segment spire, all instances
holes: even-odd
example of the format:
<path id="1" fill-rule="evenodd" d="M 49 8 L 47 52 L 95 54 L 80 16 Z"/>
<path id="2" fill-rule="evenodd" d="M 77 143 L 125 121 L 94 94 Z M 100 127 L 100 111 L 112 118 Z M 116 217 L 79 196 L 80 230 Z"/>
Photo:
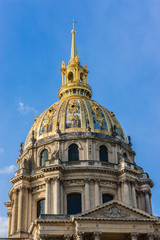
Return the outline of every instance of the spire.
<path id="1" fill-rule="evenodd" d="M 75 34 L 76 32 L 74 28 L 74 23 L 78 23 L 76 21 L 75 22 L 73 17 L 73 20 L 70 21 L 73 22 L 73 28 L 71 32 L 72 34 L 72 38 L 71 53 L 71 59 L 74 59 L 77 55 L 78 57 L 77 52 L 76 43 Z"/>

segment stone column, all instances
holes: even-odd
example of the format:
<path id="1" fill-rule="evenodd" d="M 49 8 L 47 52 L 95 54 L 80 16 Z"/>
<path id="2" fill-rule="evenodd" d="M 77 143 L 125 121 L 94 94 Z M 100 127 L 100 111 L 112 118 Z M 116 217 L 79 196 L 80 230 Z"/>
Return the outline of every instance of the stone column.
<path id="1" fill-rule="evenodd" d="M 152 233 L 148 233 L 147 236 L 147 240 L 154 240 L 155 238 L 154 234 Z"/>
<path id="2" fill-rule="evenodd" d="M 94 232 L 93 235 L 93 240 L 100 240 L 101 232 Z"/>
<path id="3" fill-rule="evenodd" d="M 135 186 L 135 182 L 131 182 L 132 194 L 132 199 L 133 207 L 137 208 L 137 204 L 136 195 Z"/>
<path id="4" fill-rule="evenodd" d="M 76 236 L 76 240 L 83 240 L 84 234 L 83 232 L 77 232 Z"/>
<path id="5" fill-rule="evenodd" d="M 126 179 L 123 183 L 123 188 L 124 192 L 121 194 L 124 194 L 124 197 L 125 203 L 130 204 L 129 191 L 129 186 L 128 185 L 129 183 Z"/>
<path id="6" fill-rule="evenodd" d="M 28 189 L 28 223 L 27 228 L 29 228 L 29 226 L 32 221 L 32 189 Z"/>
<path id="7" fill-rule="evenodd" d="M 60 187 L 60 192 L 61 206 L 61 212 L 60 210 L 61 214 L 64 214 L 63 207 L 63 181 L 61 179 L 60 184 L 61 182 Z"/>
<path id="8" fill-rule="evenodd" d="M 150 205 L 150 209 L 151 213 L 150 213 L 152 216 L 152 209 L 151 196 L 152 196 L 150 192 L 149 199 Z"/>
<path id="9" fill-rule="evenodd" d="M 24 218 L 23 220 L 24 203 L 24 192 L 25 188 L 23 187 L 21 187 L 19 191 L 19 199 L 18 214 L 18 231 L 20 231 L 24 230 L 23 227 Z"/>
<path id="10" fill-rule="evenodd" d="M 149 192 L 150 191 L 145 191 L 145 205 L 146 209 L 145 209 L 150 215 L 151 212 L 150 205 Z"/>
<path id="11" fill-rule="evenodd" d="M 45 199 L 45 214 L 50 214 L 50 179 L 45 179 L 46 184 Z"/>
<path id="12" fill-rule="evenodd" d="M 29 188 L 25 188 L 24 193 L 24 209 L 25 207 L 24 212 L 23 218 L 24 220 L 24 226 L 23 227 L 25 232 L 27 232 L 28 228 L 28 211 L 29 205 L 27 204 L 29 204 L 28 200 L 30 199 L 28 199 L 29 193 L 28 195 Z"/>
<path id="13" fill-rule="evenodd" d="M 54 197 L 54 214 L 59 214 L 60 212 L 60 182 L 59 178 L 56 178 L 54 184 L 55 185 L 54 190 L 55 188 Z"/>
<path id="14" fill-rule="evenodd" d="M 99 185 L 99 181 L 100 183 L 99 179 L 95 179 L 95 207 L 99 205 L 100 203 L 100 198 Z"/>
<path id="15" fill-rule="evenodd" d="M 118 185 L 118 189 L 117 198 L 118 200 L 122 200 L 121 195 L 121 182 L 119 182 Z"/>
<path id="16" fill-rule="evenodd" d="M 17 231 L 17 224 L 18 210 L 18 205 L 17 207 L 18 203 L 18 190 L 17 188 L 14 192 L 14 200 L 12 212 L 12 221 L 11 230 L 11 234 L 12 234 Z"/>
<path id="17" fill-rule="evenodd" d="M 85 179 L 85 210 L 91 209 L 90 208 L 90 191 L 89 184 L 90 180 L 89 179 Z"/>
<path id="18" fill-rule="evenodd" d="M 8 227 L 7 238 L 11 237 L 10 236 L 11 228 L 11 221 L 12 213 L 10 212 L 7 213 L 8 217 Z"/>
<path id="19" fill-rule="evenodd" d="M 138 240 L 138 233 L 131 233 L 130 235 L 130 239 L 133 240 Z"/>
<path id="20" fill-rule="evenodd" d="M 140 196 L 141 206 L 141 210 L 144 210 L 145 212 L 145 205 L 144 192 L 140 192 Z"/>

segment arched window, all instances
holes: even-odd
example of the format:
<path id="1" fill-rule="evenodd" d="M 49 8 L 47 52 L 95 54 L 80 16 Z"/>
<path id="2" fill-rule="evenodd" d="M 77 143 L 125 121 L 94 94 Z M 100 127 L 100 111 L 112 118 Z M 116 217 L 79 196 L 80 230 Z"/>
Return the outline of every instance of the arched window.
<path id="1" fill-rule="evenodd" d="M 101 145 L 99 149 L 99 157 L 100 161 L 104 162 L 108 162 L 108 151 L 106 147 L 107 146 Z"/>
<path id="2" fill-rule="evenodd" d="M 79 153 L 78 146 L 76 144 L 72 144 L 69 146 L 68 155 L 68 161 L 78 161 L 79 159 Z"/>
<path id="3" fill-rule="evenodd" d="M 73 194 L 68 194 L 67 197 L 67 214 L 76 214 L 81 212 L 81 194 L 79 193 L 71 193 Z"/>
<path id="4" fill-rule="evenodd" d="M 103 194 L 102 197 L 102 202 L 105 203 L 109 201 L 113 200 L 113 196 L 108 194 Z"/>
<path id="5" fill-rule="evenodd" d="M 74 73 L 70 72 L 68 74 L 68 79 L 69 81 L 73 81 L 73 74 Z"/>
<path id="6" fill-rule="evenodd" d="M 123 153 L 124 158 L 127 159 L 127 154 L 125 153 Z"/>
<path id="7" fill-rule="evenodd" d="M 45 214 L 45 199 L 42 199 L 38 201 L 37 204 L 37 217 L 39 218 L 41 214 Z"/>
<path id="8" fill-rule="evenodd" d="M 40 166 L 45 166 L 45 161 L 48 160 L 48 149 L 47 151 L 46 149 L 42 151 L 40 157 Z"/>

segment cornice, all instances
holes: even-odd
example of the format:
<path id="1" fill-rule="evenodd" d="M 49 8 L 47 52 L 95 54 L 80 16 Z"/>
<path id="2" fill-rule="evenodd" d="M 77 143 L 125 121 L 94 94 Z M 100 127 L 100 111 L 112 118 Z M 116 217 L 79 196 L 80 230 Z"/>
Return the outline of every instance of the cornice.
<path id="1" fill-rule="evenodd" d="M 27 175 L 19 175 L 15 177 L 11 179 L 10 178 L 10 182 L 13 184 L 21 180 L 25 180 L 30 181 L 31 177 Z"/>

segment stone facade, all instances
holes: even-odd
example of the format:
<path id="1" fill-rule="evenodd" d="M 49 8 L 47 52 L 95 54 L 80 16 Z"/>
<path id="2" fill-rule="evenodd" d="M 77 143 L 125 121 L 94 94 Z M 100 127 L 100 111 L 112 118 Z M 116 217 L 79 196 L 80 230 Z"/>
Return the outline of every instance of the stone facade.
<path id="1" fill-rule="evenodd" d="M 130 136 L 128 141 L 123 130 L 114 114 L 99 104 L 90 99 L 92 95 L 92 91 L 87 82 L 87 66 L 83 67 L 80 64 L 75 42 L 75 31 L 73 28 L 72 33 L 72 49 L 71 58 L 68 66 L 66 68 L 64 61 L 62 64 L 62 86 L 59 91 L 59 95 L 60 101 L 52 106 L 34 120 L 35 122 L 28 134 L 24 148 L 21 146 L 19 158 L 17 159 L 18 167 L 14 177 L 10 181 L 13 185 L 9 192 L 9 202 L 5 203 L 8 210 L 8 237 L 15 238 L 46 239 L 75 239 L 79 240 L 86 239 L 93 239 L 97 240 L 102 239 L 118 240 L 129 239 L 133 240 L 142 239 L 157 239 L 160 235 L 160 220 L 156 217 L 152 216 L 151 193 L 153 182 L 141 167 L 137 166 L 134 159 L 135 155 L 130 140 Z M 73 193 L 77 193 L 81 195 L 81 213 L 75 214 L 68 214 L 67 209 L 67 196 Z M 75 161 L 69 161 L 69 147 L 74 144 L 78 149 L 79 159 Z M 37 204 L 41 199 L 45 199 L 45 212 L 37 218 Z M 100 156 L 100 149 L 102 145 L 107 151 L 107 161 L 101 161 Z M 44 165 L 41 162 L 43 150 L 47 150 L 47 158 Z M 113 200 L 106 202 L 103 201 L 103 194 L 111 196 Z"/>

